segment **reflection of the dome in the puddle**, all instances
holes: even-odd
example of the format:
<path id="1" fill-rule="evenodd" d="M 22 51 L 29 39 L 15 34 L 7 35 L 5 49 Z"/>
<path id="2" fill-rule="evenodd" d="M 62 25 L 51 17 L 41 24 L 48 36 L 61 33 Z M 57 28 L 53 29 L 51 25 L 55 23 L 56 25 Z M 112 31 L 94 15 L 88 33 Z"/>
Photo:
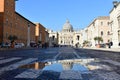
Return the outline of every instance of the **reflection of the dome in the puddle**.
<path id="1" fill-rule="evenodd" d="M 60 72 L 64 70 L 71 70 L 84 71 L 88 71 L 88 69 L 84 66 L 83 65 L 84 62 L 81 62 L 84 60 L 79 59 L 81 60 L 77 59 L 75 60 L 61 60 L 57 61 L 45 62 L 36 62 L 33 64 L 31 64 L 20 66 L 20 68 L 32 68 L 38 70 L 36 69 L 49 70 L 56 71 Z M 88 61 L 84 63 L 87 64 L 85 63 L 91 62 L 90 61 L 86 60 Z M 91 61 L 92 62 L 93 61 L 95 60 L 91 60 Z"/>
<path id="2" fill-rule="evenodd" d="M 73 66 L 73 62 L 69 63 L 71 62 L 66 63 L 65 61 L 63 64 L 62 62 L 63 69 L 66 70 L 71 70 Z"/>

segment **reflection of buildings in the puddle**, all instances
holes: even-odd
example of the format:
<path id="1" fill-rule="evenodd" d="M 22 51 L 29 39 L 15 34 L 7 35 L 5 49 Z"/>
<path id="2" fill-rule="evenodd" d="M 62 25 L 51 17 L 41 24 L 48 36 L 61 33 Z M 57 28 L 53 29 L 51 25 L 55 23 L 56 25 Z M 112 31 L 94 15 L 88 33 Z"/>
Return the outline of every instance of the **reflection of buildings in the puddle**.
<path id="1" fill-rule="evenodd" d="M 95 61 L 94 59 L 74 59 L 72 60 L 61 60 L 55 61 L 41 62 L 36 62 L 33 64 L 24 65 L 19 68 L 30 68 L 38 70 L 38 69 L 47 70 L 59 71 L 68 70 L 74 70 L 85 71 L 89 69 L 93 69 L 96 67 L 93 68 L 93 65 L 92 68 L 90 67 L 92 66 L 87 66 L 88 64 Z"/>
<path id="2" fill-rule="evenodd" d="M 35 64 L 35 68 L 34 69 L 38 70 L 39 69 L 43 69 L 45 67 L 45 63 L 41 62 L 36 62 Z"/>
<path id="3" fill-rule="evenodd" d="M 28 68 L 29 70 L 29 68 L 38 70 L 39 69 L 43 69 L 44 68 L 46 63 L 42 62 L 36 62 L 33 64 L 29 64 L 21 66 L 19 67 L 22 68 Z"/>
<path id="4" fill-rule="evenodd" d="M 35 69 L 38 70 L 39 68 L 39 63 L 37 61 L 35 64 Z"/>
<path id="5" fill-rule="evenodd" d="M 62 64 L 61 62 L 63 69 L 64 70 L 71 70 L 73 66 L 73 62 L 63 62 Z"/>
<path id="6" fill-rule="evenodd" d="M 99 66 L 95 65 L 87 65 L 87 68 L 90 70 L 94 70 L 101 69 Z"/>

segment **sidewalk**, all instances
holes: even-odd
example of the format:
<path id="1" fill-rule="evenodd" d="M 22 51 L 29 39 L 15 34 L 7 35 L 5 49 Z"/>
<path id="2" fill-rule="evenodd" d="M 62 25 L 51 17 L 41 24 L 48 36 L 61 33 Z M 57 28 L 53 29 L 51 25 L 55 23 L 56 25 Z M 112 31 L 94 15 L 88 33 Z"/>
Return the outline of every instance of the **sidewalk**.
<path id="1" fill-rule="evenodd" d="M 0 51 L 11 50 L 21 50 L 32 49 L 36 49 L 38 48 L 28 47 L 24 47 L 22 48 L 0 48 Z"/>
<path id="2" fill-rule="evenodd" d="M 82 49 L 89 49 L 98 50 L 107 51 L 116 52 L 120 52 L 120 48 L 94 48 L 89 47 L 85 48 Z"/>

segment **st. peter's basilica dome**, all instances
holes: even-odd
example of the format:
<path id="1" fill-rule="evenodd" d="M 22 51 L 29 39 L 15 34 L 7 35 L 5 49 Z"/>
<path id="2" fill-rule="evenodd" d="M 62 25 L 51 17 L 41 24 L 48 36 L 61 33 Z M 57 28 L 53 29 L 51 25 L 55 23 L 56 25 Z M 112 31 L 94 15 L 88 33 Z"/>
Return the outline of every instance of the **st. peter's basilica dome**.
<path id="1" fill-rule="evenodd" d="M 64 23 L 62 31 L 67 32 L 73 32 L 73 28 L 69 21 L 67 20 L 65 24 Z"/>

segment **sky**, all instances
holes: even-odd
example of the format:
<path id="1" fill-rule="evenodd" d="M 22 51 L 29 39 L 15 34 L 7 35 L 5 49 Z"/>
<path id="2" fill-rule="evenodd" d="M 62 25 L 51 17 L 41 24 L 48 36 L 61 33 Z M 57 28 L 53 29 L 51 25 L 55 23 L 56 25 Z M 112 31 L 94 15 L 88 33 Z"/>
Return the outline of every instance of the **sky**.
<path id="1" fill-rule="evenodd" d="M 16 3 L 16 11 L 26 18 L 33 22 L 38 22 L 44 26 L 45 27 L 54 31 L 58 31 L 62 30 L 62 28 L 66 21 L 68 19 L 75 30 L 82 29 L 83 29 L 89 25 L 94 19 L 100 16 L 109 16 L 109 12 L 112 10 L 113 6 L 113 2 L 114 0 L 18 0 Z M 117 1 L 119 1 L 120 0 L 115 0 Z"/>

